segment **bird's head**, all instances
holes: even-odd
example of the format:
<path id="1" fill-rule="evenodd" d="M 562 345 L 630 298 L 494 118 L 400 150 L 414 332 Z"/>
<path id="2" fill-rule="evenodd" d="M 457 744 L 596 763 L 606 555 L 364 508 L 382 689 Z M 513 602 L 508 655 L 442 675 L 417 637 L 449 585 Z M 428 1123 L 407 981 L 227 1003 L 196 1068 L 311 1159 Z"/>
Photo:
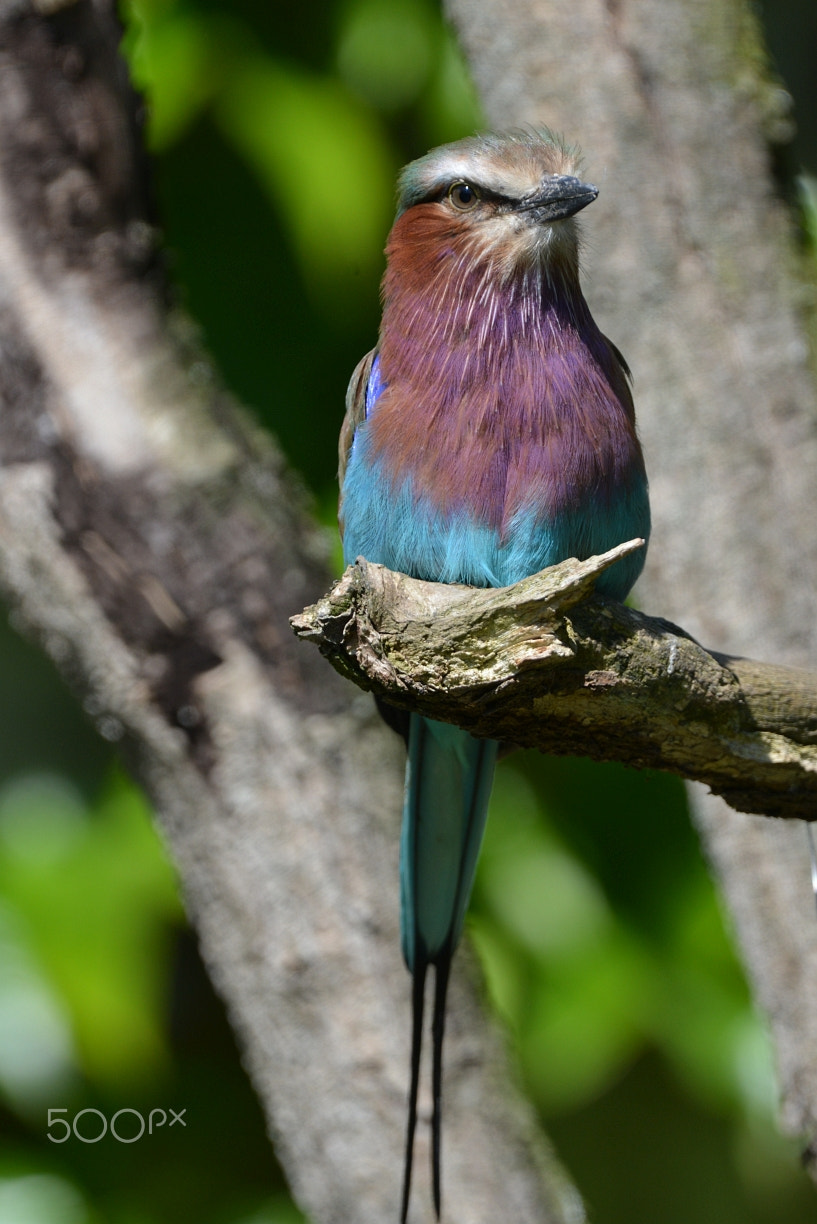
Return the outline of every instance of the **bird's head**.
<path id="1" fill-rule="evenodd" d="M 526 129 L 507 133 L 479 135 L 436 148 L 403 169 L 398 184 L 397 226 L 402 230 L 414 214 L 419 229 L 467 239 L 471 253 L 489 255 L 509 273 L 537 266 L 544 267 L 560 264 L 574 272 L 578 265 L 578 229 L 574 215 L 597 198 L 598 189 L 578 178 L 578 152 L 566 146 L 547 130 Z"/>

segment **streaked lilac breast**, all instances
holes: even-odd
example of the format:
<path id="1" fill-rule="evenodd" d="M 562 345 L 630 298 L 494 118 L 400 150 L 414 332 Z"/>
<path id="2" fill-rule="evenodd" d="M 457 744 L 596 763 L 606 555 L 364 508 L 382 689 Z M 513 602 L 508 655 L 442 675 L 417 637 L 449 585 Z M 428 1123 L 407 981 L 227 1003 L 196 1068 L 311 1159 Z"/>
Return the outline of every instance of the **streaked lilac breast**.
<path id="1" fill-rule="evenodd" d="M 463 271 L 463 255 L 451 245 L 438 256 L 437 267 L 423 278 L 407 269 L 393 240 L 384 288 L 385 305 L 380 344 L 380 373 L 386 385 L 371 419 L 371 452 L 396 487 L 408 476 L 442 515 L 463 511 L 503 535 L 520 511 L 548 520 L 592 506 L 601 513 L 633 482 L 644 482 L 643 460 L 635 431 L 632 401 L 622 368 L 592 319 L 577 283 L 570 283 L 561 272 L 546 281 L 529 271 L 502 281 L 482 261 Z"/>

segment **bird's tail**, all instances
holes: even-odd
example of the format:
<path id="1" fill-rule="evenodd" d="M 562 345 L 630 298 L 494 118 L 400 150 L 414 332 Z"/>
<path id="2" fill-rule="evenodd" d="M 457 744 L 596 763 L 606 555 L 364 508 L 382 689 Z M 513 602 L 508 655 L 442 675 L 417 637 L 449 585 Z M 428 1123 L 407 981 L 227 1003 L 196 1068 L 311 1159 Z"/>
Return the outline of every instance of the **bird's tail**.
<path id="1" fill-rule="evenodd" d="M 494 741 L 478 740 L 460 728 L 411 715 L 408 760 L 401 843 L 401 927 L 403 954 L 413 978 L 412 1006 L 413 1014 L 410 1092 L 401 1222 L 405 1224 L 409 1202 L 423 1028 L 425 982 L 429 964 L 435 966 L 432 1079 L 433 1112 L 432 1129 L 432 1171 L 434 1204 L 438 1219 L 440 1212 L 440 1158 L 442 1053 L 446 997 L 451 959 L 461 934 L 483 834 L 498 747 Z"/>

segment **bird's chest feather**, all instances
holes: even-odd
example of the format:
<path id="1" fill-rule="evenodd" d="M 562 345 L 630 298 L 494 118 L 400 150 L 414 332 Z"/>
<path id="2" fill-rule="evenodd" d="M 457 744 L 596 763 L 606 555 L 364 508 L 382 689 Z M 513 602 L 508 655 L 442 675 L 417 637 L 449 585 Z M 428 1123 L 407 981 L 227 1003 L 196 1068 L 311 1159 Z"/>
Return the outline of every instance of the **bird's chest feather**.
<path id="1" fill-rule="evenodd" d="M 647 531 L 646 486 L 628 389 L 607 345 L 590 317 L 572 304 L 547 303 L 519 292 L 499 295 L 471 289 L 446 310 L 429 294 L 391 303 L 384 319 L 378 363 L 371 380 L 367 418 L 357 430 L 344 485 L 345 551 L 424 578 L 503 586 L 570 555 L 584 556 Z"/>

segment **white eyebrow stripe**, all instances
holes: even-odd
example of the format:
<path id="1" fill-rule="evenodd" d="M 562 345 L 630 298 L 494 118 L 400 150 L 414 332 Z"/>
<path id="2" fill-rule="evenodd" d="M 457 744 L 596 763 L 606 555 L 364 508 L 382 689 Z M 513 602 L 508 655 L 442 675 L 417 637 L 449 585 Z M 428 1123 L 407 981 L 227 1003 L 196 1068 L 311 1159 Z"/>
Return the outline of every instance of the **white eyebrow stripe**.
<path id="1" fill-rule="evenodd" d="M 444 195 L 453 183 L 465 181 L 488 194 L 520 201 L 535 195 L 545 179 L 553 175 L 579 174 L 577 153 L 545 132 L 521 130 L 503 135 L 476 137 L 435 149 L 404 168 L 399 181 L 398 214 L 417 203 Z"/>
<path id="2" fill-rule="evenodd" d="M 473 157 L 469 159 L 450 159 L 435 166 L 433 172 L 425 180 L 424 185 L 429 192 L 437 188 L 441 189 L 453 182 L 461 180 L 492 193 L 513 198 L 520 198 L 536 189 L 540 180 L 521 175 L 517 176 L 499 175 L 493 167 L 477 164 Z"/>

